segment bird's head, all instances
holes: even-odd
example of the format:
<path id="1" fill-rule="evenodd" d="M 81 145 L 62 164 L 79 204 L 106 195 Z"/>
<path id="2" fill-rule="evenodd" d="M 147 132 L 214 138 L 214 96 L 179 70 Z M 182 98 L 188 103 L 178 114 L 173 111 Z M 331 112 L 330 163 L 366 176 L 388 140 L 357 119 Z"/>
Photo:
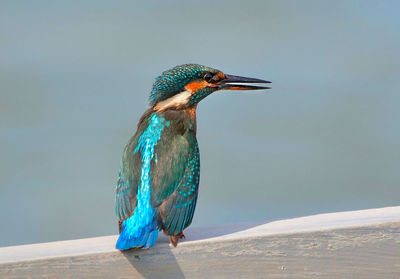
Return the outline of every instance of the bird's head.
<path id="1" fill-rule="evenodd" d="M 175 67 L 164 72 L 155 80 L 150 97 L 150 105 L 157 110 L 164 110 L 168 108 L 182 109 L 196 105 L 200 101 L 212 93 L 219 90 L 247 90 L 268 89 L 271 87 L 246 85 L 249 83 L 269 83 L 271 82 L 259 79 L 230 75 L 224 73 L 216 69 L 196 64 L 186 64 Z"/>

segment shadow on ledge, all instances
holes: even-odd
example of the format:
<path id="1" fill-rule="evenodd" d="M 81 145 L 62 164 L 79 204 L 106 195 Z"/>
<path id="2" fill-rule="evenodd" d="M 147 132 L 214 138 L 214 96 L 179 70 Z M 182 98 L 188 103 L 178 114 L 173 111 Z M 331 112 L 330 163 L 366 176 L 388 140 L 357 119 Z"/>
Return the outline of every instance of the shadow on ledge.
<path id="1" fill-rule="evenodd" d="M 169 245 L 168 237 L 160 233 L 159 237 L 155 246 L 148 249 L 134 249 L 122 252 L 122 253 L 136 271 L 141 274 L 145 278 L 149 279 L 156 278 L 186 278 L 172 250 L 179 249 L 179 243 L 177 248 L 175 248 Z M 190 228 L 185 231 L 186 239 L 179 242 L 183 243 L 186 241 L 198 240 L 221 236 L 245 230 L 259 225 L 261 223 L 240 223 L 227 226 L 221 226 L 206 228 Z"/>
<path id="2" fill-rule="evenodd" d="M 130 263 L 135 270 L 142 275 L 145 279 L 166 278 L 175 278 L 179 279 L 185 277 L 172 251 L 174 248 L 169 246 L 168 244 L 163 243 L 159 245 L 156 244 L 153 248 L 145 249 L 130 250 L 122 252 L 122 253 Z M 156 253 L 150 249 L 157 249 Z"/>

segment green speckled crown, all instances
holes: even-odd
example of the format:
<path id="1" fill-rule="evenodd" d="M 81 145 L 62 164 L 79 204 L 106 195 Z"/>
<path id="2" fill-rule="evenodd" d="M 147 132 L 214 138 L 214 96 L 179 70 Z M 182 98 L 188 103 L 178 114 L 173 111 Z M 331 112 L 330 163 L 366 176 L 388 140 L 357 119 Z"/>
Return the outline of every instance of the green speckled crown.
<path id="1" fill-rule="evenodd" d="M 190 82 L 197 79 L 201 79 L 207 72 L 216 73 L 218 72 L 218 70 L 208 67 L 196 64 L 183 64 L 185 65 L 180 65 L 168 70 L 163 72 L 159 77 L 157 77 L 153 85 L 153 88 L 150 97 L 150 105 L 154 105 L 158 102 L 167 99 L 180 92 L 184 91 L 184 86 Z"/>

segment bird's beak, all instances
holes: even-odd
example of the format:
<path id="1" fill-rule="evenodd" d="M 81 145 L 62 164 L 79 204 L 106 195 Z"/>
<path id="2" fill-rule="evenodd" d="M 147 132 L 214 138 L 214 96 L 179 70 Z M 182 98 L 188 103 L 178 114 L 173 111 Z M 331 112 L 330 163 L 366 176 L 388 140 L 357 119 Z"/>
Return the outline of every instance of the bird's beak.
<path id="1" fill-rule="evenodd" d="M 254 90 L 265 89 L 269 89 L 272 87 L 260 86 L 247 85 L 244 83 L 270 83 L 272 82 L 260 79 L 245 77 L 232 75 L 228 75 L 226 74 L 224 79 L 220 80 L 216 85 L 218 88 L 218 90 Z"/>

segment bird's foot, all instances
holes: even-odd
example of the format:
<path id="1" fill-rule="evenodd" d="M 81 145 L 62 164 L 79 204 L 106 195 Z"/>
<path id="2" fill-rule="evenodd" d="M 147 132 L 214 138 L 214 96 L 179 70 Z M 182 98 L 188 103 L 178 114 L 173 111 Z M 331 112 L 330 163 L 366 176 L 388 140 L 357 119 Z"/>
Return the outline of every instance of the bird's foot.
<path id="1" fill-rule="evenodd" d="M 177 246 L 179 239 L 183 239 L 185 238 L 185 234 L 184 236 L 183 232 L 182 232 L 177 235 L 171 235 L 169 236 L 170 244 L 174 246 L 174 247 L 178 247 Z"/>

